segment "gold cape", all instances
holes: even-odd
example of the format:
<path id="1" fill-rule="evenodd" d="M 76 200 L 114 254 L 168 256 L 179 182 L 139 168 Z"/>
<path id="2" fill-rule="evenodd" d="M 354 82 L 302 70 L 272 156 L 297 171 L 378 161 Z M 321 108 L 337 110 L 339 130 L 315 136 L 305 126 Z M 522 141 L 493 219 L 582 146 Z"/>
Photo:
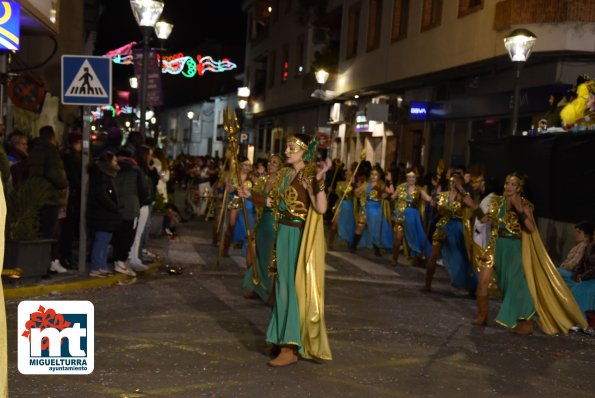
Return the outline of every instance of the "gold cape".
<path id="1" fill-rule="evenodd" d="M 326 253 L 322 215 L 318 213 L 310 206 L 303 231 L 295 277 L 295 289 L 298 302 L 302 344 L 304 352 L 303 357 L 309 359 L 316 359 L 331 360 L 332 356 L 325 325 L 324 312 L 325 257 Z"/>
<path id="2" fill-rule="evenodd" d="M 522 230 L 522 263 L 529 289 L 534 300 L 537 312 L 539 316 L 537 323 L 543 332 L 550 335 L 560 333 L 567 333 L 571 327 L 578 325 L 583 328 L 587 328 L 587 322 L 584 315 L 578 306 L 572 294 L 558 272 L 546 251 L 538 232 L 529 233 Z"/>

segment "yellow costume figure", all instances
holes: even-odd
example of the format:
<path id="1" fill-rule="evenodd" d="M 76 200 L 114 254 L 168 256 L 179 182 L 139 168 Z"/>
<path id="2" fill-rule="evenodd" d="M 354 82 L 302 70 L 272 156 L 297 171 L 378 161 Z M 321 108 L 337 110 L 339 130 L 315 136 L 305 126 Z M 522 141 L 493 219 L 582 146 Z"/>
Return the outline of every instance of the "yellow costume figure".
<path id="1" fill-rule="evenodd" d="M 0 397 L 8 397 L 8 391 L 7 360 L 7 332 L 6 317 L 3 288 L 0 282 Z M 5 224 L 7 211 L 3 186 L 0 178 L 0 271 L 2 271 L 4 257 L 5 243 Z"/>

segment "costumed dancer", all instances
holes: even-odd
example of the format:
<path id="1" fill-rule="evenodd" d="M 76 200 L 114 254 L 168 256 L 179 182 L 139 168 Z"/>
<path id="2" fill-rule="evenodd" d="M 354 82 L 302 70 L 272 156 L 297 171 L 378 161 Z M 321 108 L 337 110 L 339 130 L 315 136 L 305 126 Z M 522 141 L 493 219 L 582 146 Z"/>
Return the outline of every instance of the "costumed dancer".
<path id="1" fill-rule="evenodd" d="M 524 180 L 514 172 L 506 177 L 503 196 L 493 196 L 489 206 L 486 220 L 490 220 L 492 224 L 492 232 L 487 254 L 493 256 L 497 281 L 502 293 L 502 303 L 495 321 L 519 334 L 530 334 L 533 330 L 533 321 L 536 317 L 541 330 L 547 334 L 566 333 L 575 325 L 586 329 L 587 322 L 571 293 L 549 257 L 538 233 L 533 215 L 533 205 L 521 196 Z"/>
<path id="2" fill-rule="evenodd" d="M 277 367 L 296 363 L 299 357 L 328 360 L 332 359 L 326 329 L 324 315 L 324 287 L 325 249 L 323 215 L 327 209 L 327 200 L 324 188 L 325 172 L 331 167 L 330 160 L 326 160 L 318 169 L 310 163 L 316 150 L 316 141 L 304 134 L 297 134 L 287 138 L 285 153 L 289 167 L 281 169 L 266 201 L 272 206 L 276 220 L 276 235 L 271 268 L 277 271 L 274 285 L 275 299 L 271 319 L 267 330 L 266 341 L 280 349 L 278 355 L 267 364 Z"/>
<path id="3" fill-rule="evenodd" d="M 334 215 L 329 233 L 328 244 L 329 250 L 333 250 L 336 235 L 338 234 L 340 239 L 344 240 L 349 246 L 353 239 L 355 231 L 354 194 L 353 196 L 353 172 L 356 162 L 351 168 L 345 171 L 345 181 L 339 181 L 336 185 L 335 191 L 338 197 L 343 199 L 340 203 L 336 203 L 332 213 L 338 212 L 338 215 Z"/>
<path id="4" fill-rule="evenodd" d="M 593 225 L 588 222 L 583 222 L 576 225 L 577 237 L 581 231 L 584 239 L 576 247 L 583 247 L 581 257 L 577 264 L 570 269 L 562 267 L 558 268 L 559 272 L 572 293 L 580 309 L 586 314 L 588 311 L 595 312 L 595 242 L 593 232 Z M 580 244 L 586 242 L 586 247 Z"/>
<path id="5" fill-rule="evenodd" d="M 448 191 L 439 193 L 437 197 L 437 210 L 440 218 L 436 225 L 436 229 L 432 238 L 432 248 L 430 259 L 426 265 L 425 291 L 430 291 L 438 257 L 441 253 L 445 268 L 451 280 L 452 286 L 474 293 L 477 285 L 477 278 L 470 261 L 465 238 L 463 213 L 465 206 L 474 207 L 473 201 L 469 198 L 469 194 L 462 186 L 464 180 L 460 174 L 454 173 L 450 178 Z"/>
<path id="6" fill-rule="evenodd" d="M 238 183 L 236 173 L 231 173 L 227 182 L 227 191 L 229 192 L 228 205 L 228 221 L 223 250 L 223 257 L 229 257 L 229 248 L 231 243 L 242 243 L 242 255 L 246 255 L 247 240 L 244 216 L 243 212 L 239 211 L 240 207 L 240 198 L 237 191 L 238 187 L 242 186 L 249 190 L 252 189 L 253 183 L 250 177 L 252 170 L 252 165 L 250 161 L 245 159 L 239 159 L 241 183 Z M 254 226 L 255 214 L 254 204 L 249 200 L 245 202 L 248 215 L 248 224 L 251 230 Z"/>
<path id="7" fill-rule="evenodd" d="M 256 259 L 258 268 L 259 282 L 256 286 L 253 280 L 253 269 L 249 266 L 242 287 L 248 291 L 244 296 L 247 298 L 259 298 L 266 303 L 269 299 L 271 291 L 271 284 L 269 276 L 269 267 L 274 240 L 275 231 L 274 226 L 273 209 L 266 205 L 266 201 L 264 200 L 260 203 L 255 203 L 257 212 L 257 220 L 255 229 L 256 253 Z M 276 179 L 277 172 L 281 169 L 283 162 L 280 156 L 272 154 L 268 159 L 267 166 L 268 174 L 258 177 L 253 187 L 254 199 L 261 197 L 265 199 L 271 190 Z"/>
<path id="8" fill-rule="evenodd" d="M 387 192 L 385 183 L 381 178 L 382 169 L 375 166 L 370 173 L 369 181 L 366 181 L 355 190 L 355 195 L 359 202 L 359 210 L 357 218 L 357 225 L 353 240 L 350 246 L 350 252 L 355 253 L 358 247 L 373 248 L 376 256 L 381 256 L 381 249 L 391 249 L 393 241 L 393 234 L 390 222 L 390 203 L 386 200 L 389 195 Z"/>
<path id="9" fill-rule="evenodd" d="M 472 258 L 473 264 L 478 274 L 478 282 L 476 290 L 477 314 L 472 324 L 478 326 L 485 326 L 487 323 L 489 303 L 489 291 L 491 284 L 495 285 L 495 281 L 493 277 L 494 262 L 492 257 L 486 255 L 486 251 L 490 240 L 491 232 L 491 222 L 488 220 L 482 221 L 477 215 L 481 215 L 487 213 L 489 204 L 495 194 L 486 188 L 486 183 L 484 178 L 481 174 L 480 176 L 473 176 L 471 183 L 473 200 L 480 210 L 475 210 L 473 216 L 474 220 L 473 227 Z"/>
<path id="10" fill-rule="evenodd" d="M 411 258 L 418 258 L 422 260 L 430 257 L 431 248 L 427 241 L 426 235 L 423 225 L 420 211 L 424 206 L 424 202 L 431 203 L 432 199 L 422 188 L 416 185 L 417 175 L 413 169 L 409 169 L 406 174 L 406 182 L 397 186 L 391 197 L 395 202 L 395 208 L 393 212 L 393 219 L 394 237 L 392 251 L 392 265 L 397 266 L 401 243 L 404 237 L 405 254 Z"/>

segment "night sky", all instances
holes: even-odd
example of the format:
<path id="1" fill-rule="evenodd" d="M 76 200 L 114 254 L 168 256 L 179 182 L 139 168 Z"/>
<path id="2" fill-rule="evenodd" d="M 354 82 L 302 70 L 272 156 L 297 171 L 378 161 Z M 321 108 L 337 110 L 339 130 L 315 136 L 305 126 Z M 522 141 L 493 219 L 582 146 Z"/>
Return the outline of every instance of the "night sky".
<path id="1" fill-rule="evenodd" d="M 189 55 L 210 55 L 216 60 L 227 58 L 238 65 L 238 69 L 223 73 L 206 73 L 201 77 L 197 76 L 190 79 L 184 77 L 164 74 L 162 80 L 164 89 L 165 107 L 177 106 L 205 99 L 211 96 L 231 92 L 239 85 L 235 76 L 243 71 L 246 24 L 246 17 L 241 8 L 243 0 L 164 0 L 165 6 L 161 19 L 174 24 L 173 32 L 165 43 L 167 53 L 183 52 Z M 100 55 L 134 41 L 140 42 L 142 38 L 140 30 L 132 13 L 129 0 L 101 0 L 104 7 L 99 23 L 97 39 L 95 45 L 95 54 Z M 114 90 L 129 90 L 128 78 L 133 75 L 133 67 L 113 64 Z M 152 46 L 159 47 L 159 42 L 155 37 Z"/>

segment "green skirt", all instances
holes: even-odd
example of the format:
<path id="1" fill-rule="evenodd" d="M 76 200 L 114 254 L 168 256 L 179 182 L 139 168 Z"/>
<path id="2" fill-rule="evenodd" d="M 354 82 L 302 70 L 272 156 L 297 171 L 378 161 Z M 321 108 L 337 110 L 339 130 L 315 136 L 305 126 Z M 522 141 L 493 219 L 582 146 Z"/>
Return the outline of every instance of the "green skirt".
<path id="1" fill-rule="evenodd" d="M 509 328 L 515 327 L 519 321 L 531 319 L 535 316 L 535 304 L 528 287 L 523 267 L 522 261 L 521 240 L 504 238 L 497 238 L 496 244 L 495 265 L 496 276 L 498 284 L 502 293 L 502 304 L 499 312 L 496 318 L 496 322 Z"/>
<path id="2" fill-rule="evenodd" d="M 295 279 L 296 267 L 300 246 L 302 233 L 300 228 L 278 224 L 278 229 L 276 243 L 277 267 L 277 275 L 275 279 L 275 301 L 270 322 L 268 328 L 266 338 L 266 342 L 276 345 L 293 345 L 299 348 L 300 353 L 302 353 L 302 345 L 300 331 L 299 309 L 295 289 Z"/>
<path id="3" fill-rule="evenodd" d="M 274 220 L 271 212 L 265 210 L 259 220 L 255 234 L 256 253 L 256 257 L 259 280 L 259 284 L 255 286 L 252 281 L 253 273 L 252 267 L 249 267 L 242 285 L 244 289 L 251 290 L 257 293 L 263 301 L 267 301 L 269 298 L 271 287 L 268 268 L 269 266 L 273 245 L 274 233 Z"/>

